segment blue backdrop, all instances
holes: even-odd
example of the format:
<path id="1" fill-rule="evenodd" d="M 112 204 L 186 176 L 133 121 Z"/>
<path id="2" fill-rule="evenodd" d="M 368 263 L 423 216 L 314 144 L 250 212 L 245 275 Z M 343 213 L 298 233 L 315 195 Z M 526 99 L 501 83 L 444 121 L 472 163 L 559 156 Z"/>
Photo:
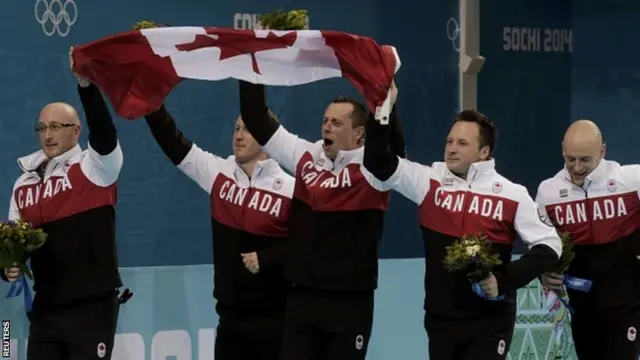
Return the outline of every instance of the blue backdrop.
<path id="1" fill-rule="evenodd" d="M 239 21 L 243 14 L 255 14 L 279 8 L 308 8 L 312 28 L 340 30 L 374 37 L 379 43 L 396 45 L 403 63 L 397 81 L 401 92 L 400 109 L 405 125 L 415 135 L 408 138 L 408 150 L 413 159 L 427 162 L 440 157 L 445 127 L 433 129 L 434 119 L 443 119 L 446 124 L 457 110 L 457 54 L 444 34 L 446 20 L 458 13 L 456 2 L 441 0 L 425 4 L 416 0 L 404 0 L 390 8 L 372 1 L 354 0 L 351 9 L 357 9 L 357 17 L 338 0 L 320 3 L 311 1 L 270 1 L 263 4 L 245 0 L 230 2 L 190 0 L 188 4 L 165 0 L 156 2 L 151 6 L 139 0 L 99 2 L 75 2 L 71 0 L 31 0 L 8 5 L 13 15 L 0 24 L 0 30 L 9 35 L 0 39 L 0 45 L 5 51 L 0 53 L 4 82 L 0 100 L 5 112 L 0 140 L 5 146 L 0 162 L 5 167 L 0 182 L 0 203 L 8 203 L 11 186 L 18 174 L 15 158 L 38 149 L 32 129 L 41 106 L 52 101 L 64 101 L 79 105 L 69 68 L 67 54 L 70 46 L 129 29 L 137 20 L 148 19 L 173 25 L 210 25 L 227 27 L 252 25 L 247 21 Z M 212 261 L 207 199 L 197 186 L 178 172 L 162 154 L 143 121 L 129 122 L 117 119 L 117 128 L 126 159 L 119 185 L 118 232 L 121 266 L 208 264 Z M 177 87 L 166 102 L 186 135 L 201 146 L 221 155 L 230 153 L 233 122 L 238 112 L 237 83 L 231 80 L 220 82 L 187 81 Z M 357 95 L 347 80 L 337 79 L 291 88 L 269 89 L 269 102 L 288 129 L 312 140 L 319 138 L 322 112 L 330 100 L 337 95 Z M 383 257 L 402 258 L 421 256 L 421 250 L 414 207 L 398 197 L 394 199 L 388 219 L 388 229 L 382 250 Z M 58 25 L 65 37 L 55 32 L 51 20 L 40 25 L 47 3 L 57 13 L 65 8 L 71 20 L 76 20 L 69 29 L 64 20 Z"/>
<path id="2" fill-rule="evenodd" d="M 637 45 L 637 24 L 640 17 L 640 3 L 630 1 L 617 0 L 609 2 L 587 1 L 588 2 L 573 1 L 572 24 L 574 31 L 574 51 L 572 55 L 571 70 L 572 97 L 571 106 L 572 119 L 585 118 L 594 119 L 601 127 L 607 146 L 607 156 L 611 159 L 624 163 L 640 163 L 640 157 L 634 144 L 638 144 L 638 135 L 640 131 L 640 122 L 638 116 L 640 109 L 640 73 L 636 60 L 640 54 L 640 49 Z"/>
<path id="3" fill-rule="evenodd" d="M 332 0 L 323 2 L 275 0 L 262 3 L 245 0 L 231 2 L 192 0 L 185 3 L 163 0 L 147 4 L 140 0 L 100 2 L 82 2 L 70 0 L 30 0 L 6 5 L 11 16 L 0 24 L 0 29 L 7 35 L 0 40 L 0 61 L 4 82 L 0 99 L 6 114 L 0 121 L 0 141 L 5 147 L 1 154 L 0 203 L 8 204 L 11 186 L 19 174 L 15 159 L 38 149 L 33 127 L 40 110 L 47 102 L 63 101 L 79 106 L 73 78 L 70 73 L 67 54 L 70 46 L 128 29 L 138 20 L 152 20 L 173 25 L 209 25 L 225 27 L 252 27 L 252 15 L 280 8 L 308 8 L 311 28 L 339 30 L 374 37 L 379 43 L 395 45 L 401 55 L 403 65 L 397 81 L 401 94 L 399 104 L 405 127 L 414 134 L 407 139 L 411 159 L 428 162 L 441 158 L 446 125 L 457 111 L 457 54 L 445 34 L 446 20 L 457 16 L 458 6 L 454 1 L 442 0 L 426 3 L 415 0 L 403 0 L 390 7 L 387 3 L 357 0 L 346 9 L 343 2 Z M 211 295 L 211 267 L 212 253 L 208 200 L 203 192 L 174 168 L 157 147 L 143 121 L 133 122 L 115 119 L 126 163 L 120 179 L 117 214 L 119 257 L 125 283 L 135 289 L 136 297 L 122 309 L 120 332 L 120 345 L 142 340 L 146 358 L 163 359 L 165 352 L 154 348 L 180 341 L 180 335 L 172 334 L 172 341 L 162 337 L 162 331 L 177 330 L 193 339 L 193 354 L 173 354 L 179 359 L 210 358 L 211 342 L 197 340 L 199 329 L 214 329 L 216 324 Z M 229 154 L 234 119 L 237 115 L 237 86 L 234 81 L 212 82 L 187 81 L 174 90 L 166 103 L 185 134 L 202 147 L 221 155 Z M 404 303 L 408 311 L 386 311 L 376 318 L 384 324 L 376 327 L 387 329 L 373 351 L 379 359 L 391 358 L 397 345 L 412 354 L 426 352 L 426 342 L 421 323 L 423 263 L 419 259 L 414 261 L 400 260 L 384 263 L 380 277 L 381 287 L 388 287 L 386 304 Z M 324 108 L 334 96 L 357 94 L 346 80 L 333 80 L 292 88 L 269 89 L 269 103 L 289 129 L 309 139 L 318 139 Z M 395 195 L 388 215 L 382 257 L 399 259 L 423 256 L 414 206 Z M 16 299 L 1 299 L 0 318 L 12 320 L 12 337 L 16 346 L 23 350 L 27 326 L 20 301 Z M 144 359 L 145 355 L 132 350 L 127 356 L 118 351 L 118 359 Z M 46 14 L 54 14 L 60 22 L 56 26 Z M 12 356 L 22 358 L 23 352 L 14 352 Z M 202 355 L 197 355 L 198 345 L 204 349 Z M 0 291 L 6 291 L 6 285 L 0 285 Z"/>
<path id="4" fill-rule="evenodd" d="M 498 127 L 499 137 L 496 153 L 498 170 L 511 179 L 528 187 L 533 197 L 540 181 L 556 173 L 562 165 L 560 142 L 570 121 L 571 97 L 571 2 L 547 0 L 535 1 L 517 1 L 481 0 L 481 53 L 488 59 L 479 77 L 479 88 L 478 101 L 479 109 L 492 118 Z"/>
<path id="5" fill-rule="evenodd" d="M 261 3 L 248 0 L 230 2 L 195 0 L 184 2 L 161 0 L 145 5 L 142 0 L 123 0 L 83 2 L 68 0 L 27 0 L 5 4 L 6 19 L 0 23 L 1 71 L 0 104 L 5 114 L 0 120 L 0 167 L 0 204 L 8 204 L 11 186 L 19 173 L 15 158 L 38 149 L 33 127 L 40 109 L 50 101 L 63 101 L 79 106 L 67 55 L 68 47 L 130 28 L 134 22 L 144 19 L 178 25 L 211 25 L 225 27 L 251 27 L 253 15 L 278 8 L 308 8 L 311 28 L 339 30 L 374 37 L 379 43 L 395 45 L 404 63 L 397 77 L 400 113 L 407 133 L 408 158 L 429 164 L 442 158 L 444 139 L 458 107 L 458 55 L 446 32 L 447 20 L 459 18 L 456 0 L 401 0 L 394 2 L 356 0 L 347 8 L 343 1 L 273 0 Z M 479 109 L 496 121 L 501 135 L 496 154 L 499 172 L 527 186 L 534 196 L 538 182 L 561 168 L 560 141 L 568 122 L 581 116 L 595 119 L 603 129 L 611 157 L 622 162 L 639 162 L 637 154 L 629 149 L 640 129 L 636 121 L 640 83 L 634 55 L 640 50 L 632 46 L 640 5 L 616 0 L 601 6 L 598 0 L 567 1 L 539 0 L 481 1 L 481 53 L 488 59 L 479 79 Z M 169 164 L 151 137 L 145 123 L 115 119 L 126 160 L 119 186 L 118 219 L 118 247 L 124 280 L 137 294 L 123 309 L 119 330 L 119 344 L 133 350 L 117 359 L 165 359 L 167 354 L 179 359 L 211 359 L 211 341 L 216 322 L 211 296 L 211 248 L 208 200 L 201 190 Z M 425 359 L 427 341 L 422 329 L 423 265 L 423 254 L 414 206 L 399 196 L 393 196 L 385 227 L 375 323 L 370 359 Z M 229 154 L 233 122 L 238 112 L 235 81 L 210 82 L 186 81 L 171 94 L 167 104 L 185 134 L 202 147 L 221 155 Z M 323 109 L 333 96 L 356 94 L 346 80 L 331 80 L 293 88 L 269 89 L 269 102 L 287 128 L 310 139 L 318 138 Z M 535 282 L 520 292 L 518 324 L 510 358 L 546 359 L 549 349 L 549 323 L 539 287 Z M 19 299 L 0 299 L 0 318 L 12 320 L 14 344 L 23 349 L 27 326 Z M 55 14 L 67 14 L 56 27 L 45 15 L 48 7 Z M 0 284 L 0 294 L 8 287 Z"/>

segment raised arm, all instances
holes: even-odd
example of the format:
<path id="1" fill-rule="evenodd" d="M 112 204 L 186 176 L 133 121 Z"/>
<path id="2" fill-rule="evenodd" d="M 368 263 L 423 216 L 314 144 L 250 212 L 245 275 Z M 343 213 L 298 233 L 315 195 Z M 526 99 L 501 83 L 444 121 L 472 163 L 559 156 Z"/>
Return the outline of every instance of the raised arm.
<path id="1" fill-rule="evenodd" d="M 397 114 L 397 105 L 394 105 L 390 114 L 390 143 L 391 151 L 396 155 L 402 158 L 407 158 L 406 149 L 405 138 L 402 125 L 400 119 Z"/>
<path id="2" fill-rule="evenodd" d="M 87 155 L 82 158 L 81 163 L 81 168 L 83 172 L 92 183 L 101 187 L 107 187 L 113 185 L 117 180 L 123 165 L 123 154 L 118 142 L 116 129 L 114 125 L 109 111 L 100 91 L 95 85 L 81 82 L 78 86 L 78 91 L 85 114 L 88 131 L 89 143 Z"/>
<path id="3" fill-rule="evenodd" d="M 264 86 L 243 81 L 239 81 L 240 108 L 242 120 L 249 131 L 256 140 L 263 148 L 266 153 L 283 167 L 291 173 L 295 173 L 297 164 L 304 153 L 312 148 L 315 145 L 288 132 L 276 119 L 269 115 L 269 110 L 266 103 Z"/>
<path id="4" fill-rule="evenodd" d="M 429 191 L 430 183 L 430 176 L 432 171 L 430 167 L 401 158 L 391 146 L 391 138 L 393 122 L 398 120 L 397 116 L 392 116 L 389 125 L 382 125 L 370 115 L 366 125 L 366 136 L 364 156 L 361 170 L 368 182 L 379 191 L 395 190 L 415 203 L 420 204 Z"/>
<path id="5" fill-rule="evenodd" d="M 498 284 L 499 292 L 501 294 L 524 287 L 533 280 L 546 272 L 553 271 L 555 265 L 562 253 L 562 243 L 554 227 L 545 221 L 541 214 L 538 204 L 531 197 L 523 186 L 516 214 L 515 223 L 515 229 L 523 241 L 528 247 L 528 251 L 515 261 L 494 273 Z"/>
<path id="6" fill-rule="evenodd" d="M 176 123 L 163 105 L 159 110 L 144 117 L 157 143 L 170 161 L 208 193 L 212 190 L 213 184 L 217 175 L 225 164 L 225 160 L 201 149 L 184 136 L 182 132 L 178 129 Z"/>

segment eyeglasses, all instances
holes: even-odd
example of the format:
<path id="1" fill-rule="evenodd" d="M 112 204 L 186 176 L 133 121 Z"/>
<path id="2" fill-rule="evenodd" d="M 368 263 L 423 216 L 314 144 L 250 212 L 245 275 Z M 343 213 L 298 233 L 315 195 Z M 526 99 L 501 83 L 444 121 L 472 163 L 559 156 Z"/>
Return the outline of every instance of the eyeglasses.
<path id="1" fill-rule="evenodd" d="M 48 129 L 54 132 L 60 131 L 62 128 L 66 128 L 75 126 L 77 124 L 65 123 L 59 123 L 53 122 L 48 125 L 45 125 L 41 123 L 37 124 L 35 128 L 35 132 L 40 133 L 44 133 Z"/>

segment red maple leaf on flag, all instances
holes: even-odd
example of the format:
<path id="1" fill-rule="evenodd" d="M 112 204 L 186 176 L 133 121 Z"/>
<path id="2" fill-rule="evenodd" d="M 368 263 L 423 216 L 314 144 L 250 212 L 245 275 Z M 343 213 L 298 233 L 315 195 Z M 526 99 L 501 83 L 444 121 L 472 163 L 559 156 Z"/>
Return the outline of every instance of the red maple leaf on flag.
<path id="1" fill-rule="evenodd" d="M 285 49 L 293 46 L 297 39 L 297 32 L 291 32 L 287 33 L 282 36 L 277 36 L 274 32 L 269 32 L 265 38 L 256 38 L 255 34 L 253 30 L 232 30 L 213 28 L 206 28 L 206 34 L 197 34 L 192 42 L 175 45 L 179 51 L 191 51 L 209 47 L 216 47 L 220 48 L 220 60 L 224 60 L 236 56 L 248 54 L 251 56 L 253 71 L 261 75 L 255 53 L 268 50 L 277 49 Z"/>

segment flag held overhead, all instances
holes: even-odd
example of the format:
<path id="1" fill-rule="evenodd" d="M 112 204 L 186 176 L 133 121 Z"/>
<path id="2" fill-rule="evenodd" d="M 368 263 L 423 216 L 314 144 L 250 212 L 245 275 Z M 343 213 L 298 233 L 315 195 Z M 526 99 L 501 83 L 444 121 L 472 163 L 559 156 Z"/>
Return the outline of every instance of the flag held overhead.
<path id="1" fill-rule="evenodd" d="M 210 27 L 150 27 L 118 34 L 75 47 L 73 54 L 74 73 L 94 83 L 103 90 L 120 116 L 130 119 L 141 117 L 160 108 L 166 97 L 176 85 L 185 79 L 193 79 L 215 81 L 230 78 L 272 86 L 294 86 L 331 78 L 343 77 L 348 79 L 365 98 L 370 108 L 382 123 L 387 123 L 390 111 L 389 89 L 394 76 L 401 64 L 396 49 L 390 46 L 380 46 L 373 39 L 341 32 L 312 30 L 291 31 L 230 29 Z"/>

